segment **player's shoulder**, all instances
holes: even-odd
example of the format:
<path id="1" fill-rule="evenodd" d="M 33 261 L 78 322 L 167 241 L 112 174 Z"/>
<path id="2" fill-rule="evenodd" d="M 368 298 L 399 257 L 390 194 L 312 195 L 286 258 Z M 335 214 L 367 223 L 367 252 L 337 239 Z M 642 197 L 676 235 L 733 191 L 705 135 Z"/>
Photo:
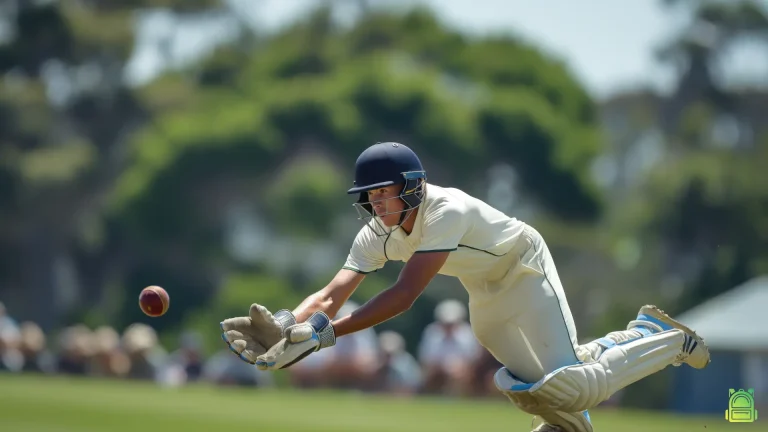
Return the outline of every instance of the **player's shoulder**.
<path id="1" fill-rule="evenodd" d="M 444 207 L 446 206 L 460 208 L 466 206 L 467 199 L 472 197 L 460 189 L 451 187 L 445 187 L 433 184 L 428 184 L 426 190 L 425 203 L 427 207 Z"/>
<path id="2" fill-rule="evenodd" d="M 372 256 L 383 256 L 384 252 L 384 243 L 381 238 L 367 222 L 361 228 L 356 235 L 353 241 L 352 249 L 355 250 L 362 251 Z"/>
<path id="3" fill-rule="evenodd" d="M 364 245 L 371 245 L 375 243 L 374 240 L 378 238 L 378 237 L 374 231 L 368 223 L 365 223 L 359 230 L 355 237 L 354 242 L 355 244 Z"/>
<path id="4" fill-rule="evenodd" d="M 445 187 L 429 184 L 427 190 L 427 194 L 425 202 L 428 208 L 427 213 L 429 213 L 429 209 L 440 209 L 467 214 L 476 213 L 481 213 L 491 211 L 499 211 L 487 202 L 466 192 L 461 189 L 452 187 Z"/>

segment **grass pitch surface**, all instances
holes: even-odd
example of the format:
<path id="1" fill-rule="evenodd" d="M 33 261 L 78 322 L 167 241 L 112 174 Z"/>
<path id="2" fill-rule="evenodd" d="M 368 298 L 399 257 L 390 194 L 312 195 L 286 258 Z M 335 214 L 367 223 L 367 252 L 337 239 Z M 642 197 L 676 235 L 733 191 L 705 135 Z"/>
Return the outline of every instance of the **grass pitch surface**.
<path id="1" fill-rule="evenodd" d="M 50 377 L 0 375 L 0 432 L 166 432 L 170 431 L 199 432 L 219 431 L 334 432 L 425 432 L 530 431 L 530 416 L 522 414 L 506 401 L 475 401 L 428 399 L 399 399 L 382 396 L 362 396 L 354 393 L 281 391 L 246 389 L 227 389 L 198 386 L 167 390 L 150 384 Z M 634 411 L 594 410 L 592 417 L 597 432 L 676 432 L 765 431 L 765 422 L 750 424 L 730 424 L 722 417 L 693 417 Z"/>

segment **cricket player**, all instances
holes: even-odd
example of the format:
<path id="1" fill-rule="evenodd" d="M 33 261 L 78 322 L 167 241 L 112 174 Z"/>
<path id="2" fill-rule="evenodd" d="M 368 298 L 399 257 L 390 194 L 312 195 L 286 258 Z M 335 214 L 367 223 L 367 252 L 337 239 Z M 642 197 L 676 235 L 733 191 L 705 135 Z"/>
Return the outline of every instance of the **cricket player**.
<path id="1" fill-rule="evenodd" d="M 267 371 L 286 368 L 316 351 L 333 347 L 337 338 L 378 325 L 408 310 L 437 273 L 457 277 L 469 294 L 469 318 L 475 338 L 504 366 L 495 375 L 495 385 L 520 409 L 535 416 L 536 431 L 593 432 L 588 411 L 623 388 L 670 365 L 687 364 L 700 370 L 710 362 L 709 350 L 698 335 L 653 306 L 644 306 L 626 328 L 584 345 L 578 343 L 576 329 L 564 290 L 548 247 L 541 235 L 532 227 L 459 190 L 431 184 L 417 155 L 405 145 L 386 141 L 367 148 L 356 161 L 354 186 L 347 192 L 360 197 L 355 205 L 365 223 L 355 238 L 345 264 L 327 285 L 307 298 L 292 311 L 284 309 L 273 314 L 262 305 L 252 304 L 249 316 L 226 319 L 221 324 L 223 339 L 241 359 Z M 346 317 L 332 319 L 367 275 L 383 267 L 389 259 L 406 262 L 396 282 Z"/>

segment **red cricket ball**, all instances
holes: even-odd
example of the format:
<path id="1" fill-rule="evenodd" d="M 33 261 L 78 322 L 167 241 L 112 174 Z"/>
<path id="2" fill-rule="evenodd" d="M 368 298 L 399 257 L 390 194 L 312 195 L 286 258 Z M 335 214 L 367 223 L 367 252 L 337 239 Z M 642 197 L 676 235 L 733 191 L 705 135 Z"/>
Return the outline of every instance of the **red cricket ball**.
<path id="1" fill-rule="evenodd" d="M 170 300 L 168 293 L 162 288 L 158 286 L 149 286 L 142 290 L 139 296 L 139 304 L 143 313 L 151 317 L 158 317 L 163 315 L 168 311 Z"/>

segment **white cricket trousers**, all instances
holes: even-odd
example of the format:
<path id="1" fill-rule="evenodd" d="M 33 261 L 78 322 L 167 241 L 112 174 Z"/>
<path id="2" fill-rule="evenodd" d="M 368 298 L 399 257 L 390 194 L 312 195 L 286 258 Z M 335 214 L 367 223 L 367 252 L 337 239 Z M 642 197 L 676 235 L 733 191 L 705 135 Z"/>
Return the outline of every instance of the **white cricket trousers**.
<path id="1" fill-rule="evenodd" d="M 509 271 L 496 281 L 472 280 L 461 280 L 470 293 L 469 308 L 471 326 L 478 341 L 501 363 L 520 380 L 531 383 L 537 382 L 547 374 L 561 367 L 575 364 L 579 361 L 577 332 L 567 300 L 551 254 L 542 236 L 530 226 L 526 226 L 517 244 L 505 257 L 509 263 Z"/>

